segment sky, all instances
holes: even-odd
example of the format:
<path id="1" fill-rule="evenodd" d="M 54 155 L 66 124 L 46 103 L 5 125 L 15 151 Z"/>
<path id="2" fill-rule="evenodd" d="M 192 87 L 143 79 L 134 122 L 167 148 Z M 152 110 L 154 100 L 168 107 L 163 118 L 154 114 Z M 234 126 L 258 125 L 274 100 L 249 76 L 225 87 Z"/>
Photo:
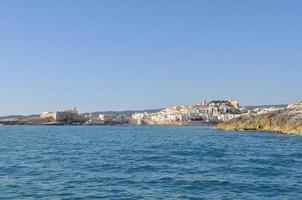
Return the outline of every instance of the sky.
<path id="1" fill-rule="evenodd" d="M 44 111 L 54 111 L 76 106 L 81 112 L 160 108 L 183 104 L 199 103 L 204 99 L 236 99 L 243 105 L 257 105 L 291 103 L 302 100 L 302 11 L 302 1 L 297 0 L 135 0 L 4 0 L 0 2 L 0 115 L 40 113 Z"/>

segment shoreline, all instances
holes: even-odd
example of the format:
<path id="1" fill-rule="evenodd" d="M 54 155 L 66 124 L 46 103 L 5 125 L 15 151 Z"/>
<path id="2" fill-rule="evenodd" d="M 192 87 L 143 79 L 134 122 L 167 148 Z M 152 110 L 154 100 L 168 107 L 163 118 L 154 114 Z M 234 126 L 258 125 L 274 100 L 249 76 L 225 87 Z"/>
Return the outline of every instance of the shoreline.
<path id="1" fill-rule="evenodd" d="M 263 133 L 267 133 L 285 135 L 295 135 L 302 136 L 302 133 L 298 132 L 285 132 L 277 130 L 270 130 L 250 129 L 233 129 L 221 128 L 217 128 L 218 125 L 209 124 L 205 124 L 201 125 L 201 124 L 197 125 L 195 124 L 179 125 L 165 124 L 167 125 L 153 124 L 136 125 L 132 124 L 116 124 L 112 125 L 108 124 L 104 125 L 105 124 L 99 125 L 101 124 L 92 124 L 88 125 L 80 124 L 0 124 L 0 127 L 27 126 L 34 126 L 41 127 L 45 126 L 45 127 L 49 126 L 62 127 L 209 127 L 212 129 L 219 131 L 229 132 L 248 133 L 254 132 Z"/>
<path id="2" fill-rule="evenodd" d="M 119 126 L 133 126 L 137 127 L 152 126 L 156 127 L 157 126 L 166 126 L 181 127 L 190 126 L 211 127 L 215 127 L 215 125 L 213 124 L 188 124 L 184 125 L 170 124 L 146 124 L 142 125 L 130 124 L 0 124 L 0 126 L 81 126 L 85 127 L 94 126 L 112 126 L 110 127 Z"/>

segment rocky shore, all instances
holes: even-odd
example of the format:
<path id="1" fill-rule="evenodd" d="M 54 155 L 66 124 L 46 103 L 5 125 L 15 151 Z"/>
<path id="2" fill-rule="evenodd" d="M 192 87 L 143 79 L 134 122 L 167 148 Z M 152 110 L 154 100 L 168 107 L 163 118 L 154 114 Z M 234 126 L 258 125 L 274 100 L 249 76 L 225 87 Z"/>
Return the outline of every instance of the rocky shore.
<path id="1" fill-rule="evenodd" d="M 223 123 L 216 125 L 215 128 L 220 129 L 228 130 L 243 131 L 271 131 L 283 133 L 285 134 L 292 133 L 302 134 L 302 102 L 290 105 L 286 108 L 262 114 L 244 114 L 239 117 Z"/>

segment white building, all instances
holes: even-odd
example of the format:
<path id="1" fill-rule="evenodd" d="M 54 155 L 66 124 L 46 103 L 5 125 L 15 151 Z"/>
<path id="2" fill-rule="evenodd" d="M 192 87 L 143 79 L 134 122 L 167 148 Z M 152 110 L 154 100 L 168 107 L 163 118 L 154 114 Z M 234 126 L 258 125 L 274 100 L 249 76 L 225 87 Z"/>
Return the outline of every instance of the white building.
<path id="1" fill-rule="evenodd" d="M 99 119 L 104 121 L 105 122 L 121 123 L 125 123 L 129 120 L 128 119 L 125 115 L 107 114 L 100 114 L 99 117 Z"/>

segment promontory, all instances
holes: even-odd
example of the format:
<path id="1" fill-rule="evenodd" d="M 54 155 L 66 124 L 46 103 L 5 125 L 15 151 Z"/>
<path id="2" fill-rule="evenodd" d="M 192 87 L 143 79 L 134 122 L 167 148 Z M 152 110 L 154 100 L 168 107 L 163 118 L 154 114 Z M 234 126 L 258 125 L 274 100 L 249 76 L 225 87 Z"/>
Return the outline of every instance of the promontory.
<path id="1" fill-rule="evenodd" d="M 220 129 L 228 130 L 243 131 L 271 131 L 283 133 L 287 134 L 288 133 L 293 133 L 302 134 L 302 102 L 298 103 L 289 105 L 285 108 L 261 114 L 244 114 L 238 117 L 225 122 L 219 124 L 214 127 Z"/>

